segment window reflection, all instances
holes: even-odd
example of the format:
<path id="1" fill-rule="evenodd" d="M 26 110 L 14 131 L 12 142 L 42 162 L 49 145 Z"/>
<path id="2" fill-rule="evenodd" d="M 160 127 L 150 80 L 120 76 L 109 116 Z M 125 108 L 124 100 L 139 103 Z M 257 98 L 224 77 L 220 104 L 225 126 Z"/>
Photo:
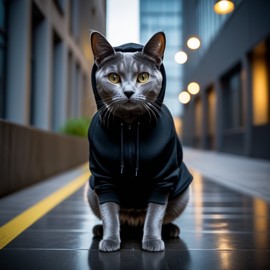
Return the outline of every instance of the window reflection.
<path id="1" fill-rule="evenodd" d="M 267 249 L 268 247 L 268 236 L 267 238 L 269 224 L 268 223 L 268 206 L 266 202 L 259 198 L 254 198 L 253 202 L 254 212 L 254 221 L 253 219 L 254 225 L 254 231 L 255 229 L 254 237 L 255 237 L 254 241 L 257 249 Z"/>
<path id="2" fill-rule="evenodd" d="M 253 125 L 262 125 L 266 124 L 270 122 L 270 108 L 269 104 L 270 98 L 270 81 L 269 83 L 270 64 L 269 57 L 270 45 L 267 46 L 267 42 L 262 42 L 256 46 L 251 55 L 252 77 L 253 111 Z"/>
<path id="3" fill-rule="evenodd" d="M 202 231 L 203 229 L 203 188 L 202 175 L 196 171 L 191 171 L 193 176 L 192 193 L 191 191 L 193 204 L 194 205 L 195 229 L 197 231 Z"/>
<path id="4" fill-rule="evenodd" d="M 222 79 L 223 85 L 223 94 L 224 104 L 223 108 L 224 122 L 224 129 L 238 128 L 243 126 L 243 92 L 241 80 L 241 67 L 238 65 Z"/>
<path id="5" fill-rule="evenodd" d="M 200 142 L 202 135 L 202 127 L 203 129 L 202 122 L 202 101 L 200 97 L 197 97 L 195 101 L 195 145 L 196 147 L 200 147 Z"/>
<path id="6" fill-rule="evenodd" d="M 7 10 L 6 5 L 7 5 L 4 0 L 0 0 L 0 118 L 4 117 L 5 115 L 5 97 L 6 93 L 5 92 L 5 64 L 6 58 L 5 60 L 6 54 L 6 8 Z"/>
<path id="7" fill-rule="evenodd" d="M 206 91 L 207 93 L 207 148 L 210 149 L 214 149 L 215 142 L 216 128 L 216 93 L 213 86 L 212 86 Z"/>

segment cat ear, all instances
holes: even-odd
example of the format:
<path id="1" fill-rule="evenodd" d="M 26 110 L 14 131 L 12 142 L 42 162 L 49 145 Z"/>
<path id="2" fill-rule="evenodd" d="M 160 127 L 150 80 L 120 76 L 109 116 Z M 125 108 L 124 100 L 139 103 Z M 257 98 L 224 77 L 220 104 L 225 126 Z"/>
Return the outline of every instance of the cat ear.
<path id="1" fill-rule="evenodd" d="M 102 61 L 106 58 L 115 54 L 115 52 L 113 48 L 103 35 L 96 31 L 95 31 L 91 33 L 91 42 L 92 50 L 94 55 L 94 59 L 97 66 L 99 66 Z"/>
<path id="2" fill-rule="evenodd" d="M 163 32 L 159 32 L 155 34 L 151 37 L 151 38 L 146 44 L 143 49 L 142 53 L 152 60 L 153 60 L 158 64 L 156 65 L 161 65 L 163 59 L 166 42 L 165 34 Z"/>

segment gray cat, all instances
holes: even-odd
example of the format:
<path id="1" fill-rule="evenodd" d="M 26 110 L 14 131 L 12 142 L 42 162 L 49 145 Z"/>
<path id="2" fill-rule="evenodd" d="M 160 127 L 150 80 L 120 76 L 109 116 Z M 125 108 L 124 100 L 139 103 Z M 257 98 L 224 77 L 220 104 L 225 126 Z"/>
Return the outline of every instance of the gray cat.
<path id="1" fill-rule="evenodd" d="M 120 227 L 126 225 L 132 228 L 143 227 L 142 249 L 148 251 L 164 251 L 164 245 L 162 238 L 162 230 L 168 232 L 169 237 L 178 237 L 180 231 L 178 227 L 171 224 L 183 211 L 188 203 L 189 195 L 189 186 L 193 178 L 182 161 L 182 147 L 176 134 L 172 117 L 168 109 L 163 103 L 166 85 L 166 77 L 163 62 L 165 46 L 165 34 L 161 32 L 155 33 L 145 46 L 131 43 L 113 48 L 102 34 L 94 31 L 91 35 L 91 44 L 95 62 L 92 72 L 92 84 L 98 110 L 91 122 L 88 135 L 90 147 L 90 169 L 92 174 L 90 178 L 90 187 L 88 191 L 88 200 L 93 213 L 102 220 L 103 230 L 103 237 L 99 245 L 99 250 L 107 252 L 120 250 Z M 101 233 L 96 226 L 93 231 L 96 236 Z"/>

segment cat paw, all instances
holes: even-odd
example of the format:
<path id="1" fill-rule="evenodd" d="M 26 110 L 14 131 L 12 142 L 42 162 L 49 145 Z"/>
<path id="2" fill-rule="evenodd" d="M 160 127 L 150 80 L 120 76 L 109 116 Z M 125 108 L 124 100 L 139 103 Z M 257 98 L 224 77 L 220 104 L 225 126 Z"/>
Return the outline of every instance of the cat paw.
<path id="1" fill-rule="evenodd" d="M 99 246 L 99 250 L 103 252 L 111 252 L 118 251 L 120 248 L 120 241 L 116 240 L 104 239 L 100 241 Z"/>
<path id="2" fill-rule="evenodd" d="M 100 224 L 96 225 L 95 225 L 92 230 L 93 235 L 95 236 L 93 237 L 102 238 L 103 234 L 103 226 Z"/>
<path id="3" fill-rule="evenodd" d="M 170 224 L 166 224 L 162 226 L 162 238 L 169 239 L 174 238 L 178 238 L 180 233 L 180 228 L 176 225 L 172 223 L 168 223 Z"/>
<path id="4" fill-rule="evenodd" d="M 164 242 L 162 240 L 158 239 L 152 239 L 150 240 L 144 240 L 142 243 L 142 249 L 146 251 L 155 252 L 163 251 L 165 248 Z"/>

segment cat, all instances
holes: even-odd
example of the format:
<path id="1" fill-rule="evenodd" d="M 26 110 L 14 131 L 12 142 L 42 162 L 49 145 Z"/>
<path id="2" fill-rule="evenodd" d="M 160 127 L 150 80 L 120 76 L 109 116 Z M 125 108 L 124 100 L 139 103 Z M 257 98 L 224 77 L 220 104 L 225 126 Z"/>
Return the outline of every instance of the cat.
<path id="1" fill-rule="evenodd" d="M 94 64 L 92 72 L 92 84 L 98 111 L 92 119 L 88 134 L 90 149 L 90 169 L 92 174 L 90 178 L 90 187 L 88 191 L 88 201 L 93 212 L 102 222 L 103 237 L 99 244 L 100 251 L 110 252 L 119 250 L 121 245 L 120 232 L 121 226 L 127 225 L 132 228 L 143 227 L 142 250 L 156 252 L 165 250 L 162 234 L 166 229 L 171 237 L 178 237 L 180 232 L 179 228 L 171 223 L 184 211 L 189 199 L 189 186 L 193 178 L 182 161 L 182 147 L 174 129 L 173 119 L 168 109 L 163 103 L 166 85 L 166 77 L 163 62 L 166 40 L 164 32 L 155 33 L 144 46 L 132 43 L 113 48 L 103 35 L 95 31 L 91 35 L 91 45 L 94 58 Z M 94 235 L 100 235 L 100 226 L 93 229 Z"/>

